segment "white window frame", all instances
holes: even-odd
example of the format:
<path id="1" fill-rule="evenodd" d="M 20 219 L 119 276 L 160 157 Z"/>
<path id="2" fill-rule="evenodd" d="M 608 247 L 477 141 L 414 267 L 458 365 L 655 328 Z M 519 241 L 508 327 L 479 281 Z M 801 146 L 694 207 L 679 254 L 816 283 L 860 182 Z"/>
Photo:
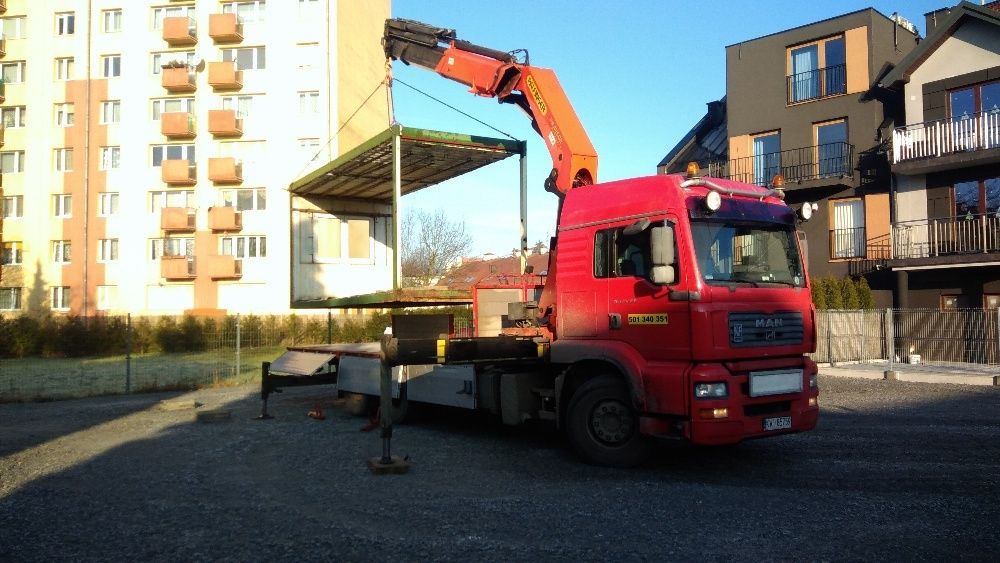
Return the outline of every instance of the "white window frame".
<path id="1" fill-rule="evenodd" d="M 68 311 L 70 308 L 70 287 L 66 286 L 53 286 L 50 288 L 51 308 L 52 310 L 63 311 Z"/>
<path id="2" fill-rule="evenodd" d="M 151 113 L 153 121 L 160 121 L 160 116 L 164 113 L 175 112 L 194 113 L 195 109 L 195 97 L 181 97 L 179 98 L 159 98 L 151 100 Z M 167 106 L 171 106 L 178 102 L 180 107 L 176 109 Z"/>
<path id="3" fill-rule="evenodd" d="M 253 108 L 255 104 L 257 96 L 253 95 L 232 95 L 228 96 L 223 96 L 221 102 L 221 109 L 226 110 L 235 110 L 237 118 L 244 119 L 248 118 L 253 112 Z"/>
<path id="4" fill-rule="evenodd" d="M 178 6 L 161 6 L 152 8 L 152 29 L 157 30 L 162 28 L 162 22 L 165 17 L 184 17 L 193 18 L 195 15 L 195 5 L 180 5 Z"/>
<path id="5" fill-rule="evenodd" d="M 99 197 L 98 216 L 103 217 L 110 217 L 118 214 L 120 196 L 119 192 L 100 192 Z"/>
<path id="6" fill-rule="evenodd" d="M 151 54 L 152 68 L 152 73 L 155 75 L 161 74 L 163 65 L 173 61 L 184 61 L 190 68 L 195 66 L 196 54 L 194 50 L 188 50 L 186 51 L 175 51 L 155 52 Z"/>
<path id="7" fill-rule="evenodd" d="M 65 81 L 72 80 L 73 78 L 75 67 L 75 61 L 74 57 L 59 57 L 55 59 L 55 79 L 58 81 Z"/>
<path id="8" fill-rule="evenodd" d="M 55 34 L 59 36 L 71 35 L 75 34 L 75 12 L 61 12 L 55 14 Z"/>
<path id="9" fill-rule="evenodd" d="M 338 216 L 326 214 L 312 213 L 300 225 L 300 246 L 302 253 L 302 263 L 325 263 L 367 265 L 374 264 L 374 235 L 375 221 L 373 217 L 357 216 Z M 359 222 L 367 222 L 367 257 L 351 257 L 351 225 Z M 327 230 L 332 228 L 339 229 L 339 248 L 335 249 L 337 253 L 323 254 L 320 246 L 325 241 L 330 241 L 331 237 Z"/>
<path id="10" fill-rule="evenodd" d="M 52 253 L 51 255 L 53 263 L 58 264 L 67 264 L 71 263 L 72 253 L 72 245 L 70 240 L 53 240 L 51 245 Z"/>
<path id="11" fill-rule="evenodd" d="M 107 9 L 102 11 L 102 32 L 107 33 L 117 33 L 122 31 L 122 9 Z"/>
<path id="12" fill-rule="evenodd" d="M 304 156 L 303 161 L 309 163 L 319 161 L 321 151 L 319 138 L 299 138 L 298 143 L 299 147 L 302 151 Z"/>
<path id="13" fill-rule="evenodd" d="M 115 262 L 119 260 L 119 239 L 115 238 L 111 238 L 109 239 L 99 239 L 98 244 L 98 262 L 102 263 Z"/>
<path id="14" fill-rule="evenodd" d="M 21 150 L 15 151 L 0 151 L 0 173 L 4 174 L 23 173 L 24 169 L 25 151 Z M 3 164 L 4 159 L 9 156 L 12 156 L 14 160 L 14 165 L 12 170 L 8 170 Z"/>
<path id="15" fill-rule="evenodd" d="M 0 198 L 0 218 L 7 220 L 18 219 L 23 218 L 23 195 L 8 195 Z"/>
<path id="16" fill-rule="evenodd" d="M 865 223 L 866 213 L 863 198 L 845 198 L 843 199 L 830 200 L 830 219 L 833 231 L 862 229 L 860 236 L 853 236 L 848 238 L 834 237 L 834 243 L 830 258 L 834 260 L 864 257 L 865 247 Z"/>
<path id="17" fill-rule="evenodd" d="M 72 194 L 53 194 L 52 201 L 53 217 L 64 219 L 72 217 Z"/>
<path id="18" fill-rule="evenodd" d="M 256 211 L 262 211 L 266 210 L 266 188 L 260 187 L 256 188 L 229 188 L 221 190 L 222 206 L 234 208 L 241 212 Z M 240 205 L 240 194 L 250 193 L 250 207 L 244 207 Z"/>
<path id="19" fill-rule="evenodd" d="M 71 172 L 73 169 L 73 148 L 58 148 L 53 150 L 54 162 L 54 170 L 57 172 Z"/>
<path id="20" fill-rule="evenodd" d="M 101 109 L 100 124 L 112 124 L 120 122 L 121 102 L 120 100 L 106 100 L 101 102 Z"/>
<path id="21" fill-rule="evenodd" d="M 315 115 L 320 113 L 319 105 L 320 94 L 318 90 L 311 90 L 307 91 L 298 91 L 299 105 L 299 115 Z"/>
<path id="22" fill-rule="evenodd" d="M 2 246 L 0 246 L 0 264 L 5 265 L 23 265 L 23 252 L 24 251 L 23 242 L 19 241 L 3 241 Z M 3 262 L 3 254 L 5 253 L 5 249 L 9 244 L 11 258 L 10 262 Z"/>
<path id="23" fill-rule="evenodd" d="M 74 125 L 75 117 L 75 108 L 73 103 L 62 103 L 54 105 L 54 110 L 55 127 L 68 127 Z"/>
<path id="24" fill-rule="evenodd" d="M 26 117 L 26 106 L 5 106 L 0 111 L 0 121 L 5 129 L 21 128 L 25 127 Z M 8 123 L 6 117 L 9 115 L 13 116 L 9 124 Z"/>
<path id="25" fill-rule="evenodd" d="M 174 256 L 181 256 L 194 257 L 194 237 L 170 237 L 168 238 L 162 238 L 150 239 L 150 255 L 152 260 L 159 260 L 163 255 Z"/>
<path id="26" fill-rule="evenodd" d="M 0 311 L 17 311 L 22 309 L 22 288 L 18 287 L 5 287 L 0 289 Z M 9 298 L 5 299 L 6 294 L 10 296 Z M 6 303 L 10 303 L 10 306 L 5 306 Z"/>
<path id="27" fill-rule="evenodd" d="M 300 21 L 310 20 L 319 13 L 319 0 L 298 0 L 298 17 Z"/>
<path id="28" fill-rule="evenodd" d="M 240 23 L 247 23 L 264 22 L 266 14 L 266 4 L 265 0 L 246 0 L 240 1 L 223 2 L 222 7 L 222 13 L 236 13 Z M 245 8 L 250 6 L 250 10 L 245 10 L 242 14 L 240 8 Z"/>
<path id="29" fill-rule="evenodd" d="M 245 47 L 221 48 L 222 60 L 226 62 L 236 61 L 236 69 L 245 71 L 262 70 L 266 69 L 266 48 L 263 46 L 247 46 Z M 249 51 L 252 53 L 250 66 L 241 66 L 239 59 L 239 55 L 240 51 Z M 263 66 L 260 66 L 260 59 L 264 60 Z"/>
<path id="30" fill-rule="evenodd" d="M 96 310 L 112 310 L 118 308 L 118 285 L 98 285 L 96 289 L 96 297 L 97 299 Z"/>
<path id="31" fill-rule="evenodd" d="M 231 256 L 243 260 L 248 260 L 262 259 L 266 258 L 266 235 L 238 235 L 220 237 L 219 246 L 220 255 Z"/>
<path id="32" fill-rule="evenodd" d="M 100 162 L 99 169 L 105 171 L 117 169 L 120 167 L 120 146 L 108 146 L 100 148 Z"/>
<path id="33" fill-rule="evenodd" d="M 309 42 L 307 43 L 298 43 L 296 46 L 296 68 L 303 70 L 309 70 L 319 66 L 319 43 L 315 42 Z"/>
<path id="34" fill-rule="evenodd" d="M 149 192 L 150 200 L 150 213 L 157 213 L 164 208 L 177 208 L 196 209 L 196 202 L 194 196 L 194 190 L 158 190 Z"/>
<path id="35" fill-rule="evenodd" d="M 151 152 L 151 162 L 153 167 L 160 167 L 163 160 L 174 160 L 170 156 L 169 152 L 176 152 L 175 147 L 179 147 L 180 153 L 180 160 L 186 159 L 193 164 L 195 163 L 195 146 L 192 142 L 187 144 L 179 144 L 153 145 Z M 161 157 L 158 164 L 156 158 L 157 149 L 161 152 Z"/>
<path id="36" fill-rule="evenodd" d="M 110 54 L 108 55 L 102 55 L 101 58 L 102 76 L 105 78 L 117 78 L 121 76 L 121 54 Z"/>
<path id="37" fill-rule="evenodd" d="M 0 74 L 6 84 L 24 83 L 26 70 L 26 61 L 12 61 L 0 63 Z M 8 70 L 10 67 L 14 67 L 17 75 L 8 80 Z"/>
<path id="38" fill-rule="evenodd" d="M 13 40 L 25 38 L 26 21 L 25 16 L 14 16 L 8 17 L 0 18 L 0 32 L 4 39 Z M 8 22 L 14 23 L 13 30 L 9 33 L 7 32 Z"/>

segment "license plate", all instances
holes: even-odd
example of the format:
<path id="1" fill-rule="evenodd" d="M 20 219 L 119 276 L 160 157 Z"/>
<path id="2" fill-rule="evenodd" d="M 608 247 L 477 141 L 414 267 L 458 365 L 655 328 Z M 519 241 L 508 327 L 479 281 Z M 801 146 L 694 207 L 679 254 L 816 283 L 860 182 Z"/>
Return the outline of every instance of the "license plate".
<path id="1" fill-rule="evenodd" d="M 769 431 L 785 429 L 790 429 L 792 425 L 792 420 L 790 416 L 786 416 L 780 417 L 765 418 L 763 421 L 763 431 Z"/>

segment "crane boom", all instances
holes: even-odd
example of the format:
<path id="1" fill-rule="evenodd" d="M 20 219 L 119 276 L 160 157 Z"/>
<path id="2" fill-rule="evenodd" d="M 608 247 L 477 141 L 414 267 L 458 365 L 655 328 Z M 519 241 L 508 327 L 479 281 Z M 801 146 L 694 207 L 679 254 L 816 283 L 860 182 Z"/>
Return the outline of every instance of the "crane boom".
<path id="1" fill-rule="evenodd" d="M 553 168 L 545 182 L 545 188 L 561 197 L 574 187 L 596 182 L 598 158 L 594 147 L 553 71 L 519 62 L 513 54 L 477 45 L 457 39 L 455 31 L 405 19 L 387 19 L 382 43 L 387 57 L 431 70 L 444 77 L 469 86 L 472 93 L 480 96 L 497 98 L 499 102 L 516 104 L 528 114 L 534 128 L 544 140 L 553 162 Z"/>

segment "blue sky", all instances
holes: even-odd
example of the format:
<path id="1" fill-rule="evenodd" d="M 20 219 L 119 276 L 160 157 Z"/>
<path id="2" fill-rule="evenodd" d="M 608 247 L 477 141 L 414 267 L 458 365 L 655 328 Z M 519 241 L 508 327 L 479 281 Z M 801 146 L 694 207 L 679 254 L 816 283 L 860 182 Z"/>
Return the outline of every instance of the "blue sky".
<path id="1" fill-rule="evenodd" d="M 467 0 L 392 0 L 392 15 L 454 29 L 461 39 L 503 51 L 528 49 L 532 65 L 553 68 L 599 154 L 599 182 L 653 174 L 660 159 L 704 114 L 706 103 L 725 94 L 725 46 L 870 7 L 887 16 L 897 12 L 914 23 L 924 37 L 924 13 L 954 4 L 926 0 L 862 1 L 740 0 L 714 2 L 579 0 L 508 0 L 504 2 L 471 2 Z M 472 239 L 472 253 L 508 254 L 519 243 L 519 167 L 516 157 L 403 198 L 403 208 L 443 209 L 453 221 L 463 221 Z M 465 87 L 428 71 L 395 62 L 393 76 L 515 137 L 528 140 L 528 243 L 548 241 L 555 229 L 557 197 L 544 191 L 541 183 L 552 166 L 547 151 L 522 112 L 514 107 L 469 94 Z M 398 83 L 392 90 L 396 120 L 407 126 L 498 137 L 502 135 Z"/>

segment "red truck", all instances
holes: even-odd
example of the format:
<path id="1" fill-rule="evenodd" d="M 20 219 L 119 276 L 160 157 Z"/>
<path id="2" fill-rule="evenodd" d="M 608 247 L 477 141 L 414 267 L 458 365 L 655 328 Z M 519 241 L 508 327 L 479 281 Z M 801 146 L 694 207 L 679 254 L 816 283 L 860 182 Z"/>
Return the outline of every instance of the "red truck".
<path id="1" fill-rule="evenodd" d="M 474 93 L 517 105 L 526 111 L 551 152 L 554 166 L 544 185 L 561 197 L 557 229 L 544 282 L 536 293 L 516 283 L 499 333 L 465 338 L 438 336 L 437 331 L 396 329 L 382 346 L 382 361 L 395 367 L 396 394 L 404 399 L 492 411 L 511 425 L 534 419 L 551 420 L 564 430 L 575 451 L 589 463 L 630 467 L 646 459 L 656 438 L 680 438 L 696 444 L 719 445 L 813 429 L 818 417 L 817 366 L 805 355 L 816 350 L 815 313 L 796 225 L 811 214 L 807 203 L 797 213 L 782 201 L 782 190 L 699 176 L 695 166 L 685 175 L 660 175 L 596 184 L 597 155 L 552 71 L 517 61 L 513 55 L 457 40 L 453 31 L 406 20 L 387 20 L 383 44 L 388 57 L 427 68 L 471 87 Z M 341 393 L 378 395 L 377 353 L 367 356 L 336 346 L 326 348 Z"/>

